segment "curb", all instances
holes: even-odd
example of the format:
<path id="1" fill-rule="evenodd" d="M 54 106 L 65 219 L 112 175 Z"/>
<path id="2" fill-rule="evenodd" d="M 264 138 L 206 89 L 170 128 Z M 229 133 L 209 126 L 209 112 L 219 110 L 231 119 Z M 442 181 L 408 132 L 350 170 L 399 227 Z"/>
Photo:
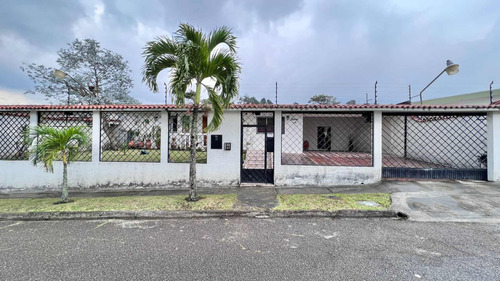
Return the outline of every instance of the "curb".
<path id="1" fill-rule="evenodd" d="M 178 219 L 201 218 L 227 218 L 231 217 L 264 218 L 310 218 L 319 217 L 342 218 L 405 218 L 405 215 L 393 210 L 370 211 L 358 210 L 341 210 L 333 212 L 321 211 L 269 211 L 265 212 L 237 211 L 138 211 L 114 211 L 92 212 L 42 212 L 20 213 L 0 213 L 0 221 L 36 221 L 59 220 L 91 220 L 114 219 L 145 219 Z"/>

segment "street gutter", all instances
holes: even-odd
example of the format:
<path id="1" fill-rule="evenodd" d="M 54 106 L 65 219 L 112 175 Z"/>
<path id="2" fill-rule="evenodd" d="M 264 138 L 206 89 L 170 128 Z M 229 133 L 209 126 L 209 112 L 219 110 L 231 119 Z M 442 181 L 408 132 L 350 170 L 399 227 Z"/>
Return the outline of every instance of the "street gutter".
<path id="1" fill-rule="evenodd" d="M 360 210 L 342 210 L 330 212 L 326 211 L 274 211 L 270 210 L 261 212 L 251 211 L 112 211 L 74 212 L 39 212 L 17 213 L 0 213 L 0 221 L 31 221 L 64 220 L 91 220 L 114 219 L 130 219 L 137 220 L 160 219 L 179 219 L 202 218 L 219 218 L 240 217 L 255 218 L 259 219 L 266 218 L 310 218 L 319 217 L 342 218 L 400 218 L 405 219 L 406 215 L 393 210 L 378 210 L 374 211 Z"/>

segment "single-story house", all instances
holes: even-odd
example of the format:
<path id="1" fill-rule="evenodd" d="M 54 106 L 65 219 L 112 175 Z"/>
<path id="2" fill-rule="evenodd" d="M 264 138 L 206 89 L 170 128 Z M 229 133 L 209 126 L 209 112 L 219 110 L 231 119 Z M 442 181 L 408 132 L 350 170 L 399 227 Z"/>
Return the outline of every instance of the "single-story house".
<path id="1" fill-rule="evenodd" d="M 237 187 L 243 184 L 286 186 L 324 186 L 372 184 L 387 178 L 464 179 L 500 181 L 500 105 L 264 105 L 236 104 L 225 110 L 223 123 L 216 132 L 203 131 L 212 117 L 210 112 L 203 113 L 198 123 L 198 135 L 192 145 L 189 136 L 189 106 L 182 107 L 171 105 L 0 105 L 0 189 L 54 189 L 60 186 L 62 165 L 55 164 L 55 174 L 50 174 L 28 162 L 27 149 L 23 142 L 23 132 L 27 127 L 41 124 L 58 127 L 78 125 L 85 126 L 91 142 L 69 167 L 69 184 L 71 188 L 98 188 L 143 187 L 166 188 L 187 186 L 189 170 L 189 148 L 195 144 L 197 152 L 197 175 L 200 186 L 220 186 Z"/>

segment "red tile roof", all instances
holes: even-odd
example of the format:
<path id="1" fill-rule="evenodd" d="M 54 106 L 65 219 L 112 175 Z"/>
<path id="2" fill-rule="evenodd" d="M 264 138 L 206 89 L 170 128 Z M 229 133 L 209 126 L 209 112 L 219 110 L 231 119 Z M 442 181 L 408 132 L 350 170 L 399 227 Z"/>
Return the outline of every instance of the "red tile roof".
<path id="1" fill-rule="evenodd" d="M 500 109 L 500 100 L 491 105 L 410 105 L 406 104 L 394 105 L 390 104 L 386 105 L 315 105 L 293 104 L 281 104 L 277 105 L 271 104 L 266 105 L 260 104 L 235 104 L 231 106 L 231 109 L 241 110 L 250 109 L 273 109 L 296 110 L 312 110 L 325 109 L 342 110 L 377 109 L 491 109 Z M 189 105 L 182 106 L 158 104 L 153 105 L 72 105 L 68 106 L 64 105 L 0 105 L 0 110 L 98 110 L 102 109 L 113 110 L 138 110 L 151 109 L 149 110 L 176 109 L 189 108 Z"/>

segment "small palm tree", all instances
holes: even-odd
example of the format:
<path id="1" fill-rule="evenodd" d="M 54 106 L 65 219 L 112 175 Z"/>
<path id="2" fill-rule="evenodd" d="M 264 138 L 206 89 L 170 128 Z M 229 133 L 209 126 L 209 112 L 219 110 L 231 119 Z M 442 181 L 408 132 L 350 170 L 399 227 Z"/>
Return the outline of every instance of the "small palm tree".
<path id="1" fill-rule="evenodd" d="M 57 129 L 52 127 L 42 126 L 36 126 L 32 131 L 33 138 L 27 138 L 27 142 L 35 149 L 30 149 L 30 160 L 35 166 L 42 162 L 46 171 L 53 173 L 53 162 L 57 160 L 62 160 L 63 166 L 63 177 L 61 203 L 68 203 L 67 168 L 68 164 L 80 153 L 80 149 L 87 144 L 87 136 L 83 127 L 72 127 L 61 129 Z"/>
<path id="2" fill-rule="evenodd" d="M 203 34 L 202 30 L 187 24 L 180 24 L 179 28 L 172 38 L 166 37 L 159 37 L 154 41 L 148 42 L 144 50 L 145 64 L 143 68 L 143 80 L 153 92 L 158 92 L 157 77 L 162 70 L 171 69 L 170 78 L 170 90 L 178 105 L 185 104 L 185 98 L 194 100 L 191 108 L 190 133 L 191 146 L 190 151 L 190 172 L 189 177 L 190 187 L 189 200 L 197 201 L 196 168 L 196 149 L 195 140 L 197 133 L 197 123 L 202 87 L 207 91 L 210 105 L 213 111 L 213 117 L 206 131 L 215 131 L 222 122 L 223 114 L 223 108 L 229 106 L 233 98 L 237 96 L 238 90 L 238 76 L 241 69 L 236 54 L 236 38 L 228 27 L 217 28 L 208 34 Z"/>

